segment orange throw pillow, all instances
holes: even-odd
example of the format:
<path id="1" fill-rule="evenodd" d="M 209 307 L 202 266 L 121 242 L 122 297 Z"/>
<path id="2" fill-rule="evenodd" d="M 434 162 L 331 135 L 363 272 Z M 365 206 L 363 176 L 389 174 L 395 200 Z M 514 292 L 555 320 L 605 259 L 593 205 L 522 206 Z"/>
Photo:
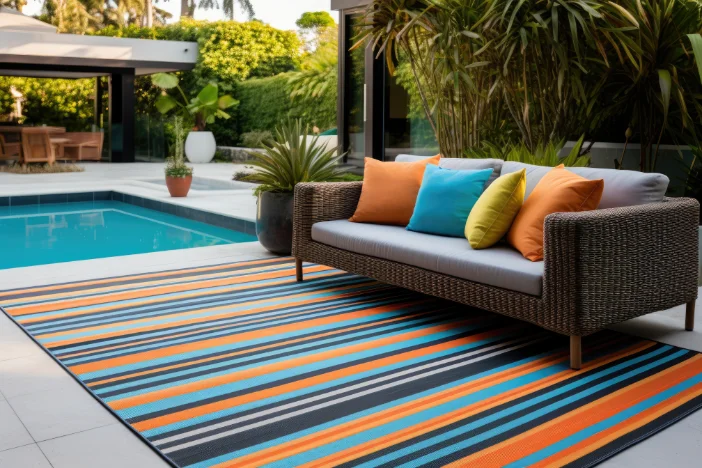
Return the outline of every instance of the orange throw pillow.
<path id="1" fill-rule="evenodd" d="M 387 224 L 407 226 L 412 215 L 419 190 L 427 164 L 439 165 L 440 155 L 436 156 L 415 162 L 383 162 L 370 158 L 365 158 L 364 180 L 361 195 L 354 215 L 349 219 L 353 222 Z"/>
<path id="2" fill-rule="evenodd" d="M 547 215 L 558 212 L 577 212 L 593 210 L 597 208 L 601 199 L 604 186 L 604 180 L 588 180 L 565 169 L 562 164 L 547 173 L 538 183 L 523 205 L 516 217 L 507 236 L 507 242 L 519 251 L 523 256 L 532 261 L 538 261 L 543 260 L 544 222 Z"/>

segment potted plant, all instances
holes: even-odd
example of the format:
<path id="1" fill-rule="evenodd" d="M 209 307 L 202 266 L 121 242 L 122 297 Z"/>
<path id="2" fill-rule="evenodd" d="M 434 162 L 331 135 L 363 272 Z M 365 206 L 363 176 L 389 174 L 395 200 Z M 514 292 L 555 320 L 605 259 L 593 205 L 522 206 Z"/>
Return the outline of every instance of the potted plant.
<path id="1" fill-rule="evenodd" d="M 193 170 L 185 164 L 183 154 L 183 142 L 184 138 L 182 122 L 182 116 L 175 116 L 174 121 L 175 142 L 174 149 L 174 155 L 167 160 L 167 164 L 165 169 L 166 183 L 169 192 L 172 197 L 186 197 L 191 186 Z"/>
<path id="2" fill-rule="evenodd" d="M 213 133 L 205 130 L 207 124 L 214 122 L 216 118 L 230 119 L 230 115 L 225 110 L 238 104 L 237 100 L 228 95 L 220 96 L 218 85 L 214 82 L 206 85 L 197 95 L 189 101 L 179 83 L 179 78 L 175 75 L 167 73 L 158 73 L 152 76 L 152 83 L 163 90 L 162 94 L 158 97 L 155 103 L 157 110 L 164 115 L 174 109 L 178 109 L 183 113 L 194 116 L 195 124 L 193 130 L 189 133 L 185 142 L 185 154 L 191 163 L 209 163 L 214 157 L 216 150 L 216 143 Z M 172 89 L 177 89 L 181 99 L 174 98 L 166 92 Z"/>
<path id="3" fill-rule="evenodd" d="M 276 129 L 273 139 L 263 143 L 261 150 L 248 152 L 253 160 L 250 164 L 254 167 L 255 171 L 245 179 L 261 184 L 253 191 L 258 200 L 256 230 L 259 241 L 266 249 L 276 254 L 290 255 L 292 247 L 293 207 L 295 185 L 304 182 L 328 182 L 344 180 L 344 172 L 338 164 L 343 155 L 337 155 L 337 148 L 327 149 L 326 145 L 318 144 L 318 137 L 308 138 L 309 128 L 303 125 L 300 120 L 286 122 Z"/>

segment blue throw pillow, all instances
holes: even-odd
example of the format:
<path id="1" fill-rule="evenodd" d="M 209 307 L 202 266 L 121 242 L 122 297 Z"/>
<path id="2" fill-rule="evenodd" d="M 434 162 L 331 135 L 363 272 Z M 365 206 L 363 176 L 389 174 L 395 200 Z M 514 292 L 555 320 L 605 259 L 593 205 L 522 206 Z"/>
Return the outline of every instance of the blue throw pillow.
<path id="1" fill-rule="evenodd" d="M 470 212 L 482 193 L 486 183 L 493 171 L 492 169 L 476 170 L 455 170 L 445 169 L 432 165 L 428 165 L 425 171 L 412 216 L 406 229 L 414 231 L 454 237 L 464 237 L 466 221 Z"/>

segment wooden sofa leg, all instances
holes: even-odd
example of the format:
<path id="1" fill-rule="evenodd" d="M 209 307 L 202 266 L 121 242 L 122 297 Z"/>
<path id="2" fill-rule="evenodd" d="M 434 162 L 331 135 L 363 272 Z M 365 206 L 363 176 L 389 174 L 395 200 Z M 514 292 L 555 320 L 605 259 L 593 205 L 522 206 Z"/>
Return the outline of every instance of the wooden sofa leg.
<path id="1" fill-rule="evenodd" d="M 686 304 L 685 330 L 690 331 L 694 331 L 695 311 L 695 300 L 694 300 Z"/>
<path id="2" fill-rule="evenodd" d="M 303 274 L 302 259 L 297 258 L 295 259 L 296 271 L 296 278 L 297 282 L 302 282 L 303 280 Z"/>
<path id="3" fill-rule="evenodd" d="M 570 365 L 571 369 L 576 370 L 581 369 L 582 363 L 582 358 L 581 337 L 572 335 L 570 337 Z"/>

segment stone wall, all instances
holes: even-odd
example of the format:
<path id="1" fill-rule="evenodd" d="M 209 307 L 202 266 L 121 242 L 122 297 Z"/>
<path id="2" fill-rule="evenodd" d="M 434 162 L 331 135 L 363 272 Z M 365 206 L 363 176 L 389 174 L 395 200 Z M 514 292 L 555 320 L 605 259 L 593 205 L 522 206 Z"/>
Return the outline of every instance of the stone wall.
<path id="1" fill-rule="evenodd" d="M 239 147 L 235 147 L 217 146 L 217 151 L 220 156 L 235 163 L 244 163 L 249 161 L 253 158 L 246 152 L 248 151 L 256 151 L 256 149 Z"/>

